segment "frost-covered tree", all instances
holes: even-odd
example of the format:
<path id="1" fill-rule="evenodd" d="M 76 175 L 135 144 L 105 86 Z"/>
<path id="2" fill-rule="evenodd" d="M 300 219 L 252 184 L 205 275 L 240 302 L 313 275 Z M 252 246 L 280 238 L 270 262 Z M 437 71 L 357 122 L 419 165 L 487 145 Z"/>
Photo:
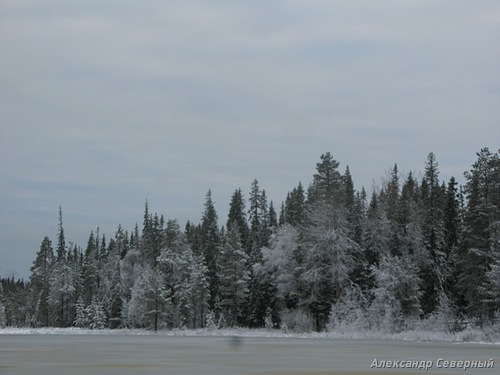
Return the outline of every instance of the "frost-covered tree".
<path id="1" fill-rule="evenodd" d="M 243 308 L 248 296 L 249 272 L 247 264 L 248 256 L 243 248 L 237 225 L 231 225 L 226 235 L 225 241 L 221 249 L 220 264 L 221 271 L 220 276 L 220 302 L 221 312 L 225 318 L 226 322 L 229 326 L 241 325 L 243 322 Z"/>
<path id="2" fill-rule="evenodd" d="M 57 326 L 66 327 L 72 325 L 73 321 L 72 313 L 74 305 L 75 299 L 76 285 L 75 281 L 77 277 L 74 270 L 65 258 L 60 258 L 55 264 L 52 271 L 48 299 L 49 305 L 54 315 L 54 322 Z"/>
<path id="3" fill-rule="evenodd" d="M 99 285 L 99 252 L 98 254 L 99 239 L 95 237 L 93 232 L 93 230 L 89 236 L 86 249 L 84 254 L 82 271 L 83 287 L 83 298 L 86 305 L 90 304 L 93 298 L 97 296 Z"/>
<path id="4" fill-rule="evenodd" d="M 323 329 L 327 321 L 331 308 L 332 303 L 339 299 L 343 290 L 350 282 L 351 273 L 354 269 L 361 253 L 358 244 L 349 237 L 348 223 L 345 217 L 345 211 L 326 205 L 321 206 L 315 205 L 308 215 L 308 223 L 305 228 L 304 235 L 303 271 L 301 275 L 301 279 L 307 287 L 307 294 L 303 297 L 315 319 L 317 331 Z"/>
<path id="5" fill-rule="evenodd" d="M 421 270 L 421 277 L 423 281 L 422 310 L 427 314 L 431 313 L 436 307 L 439 300 L 439 296 L 443 291 L 444 285 L 444 281 L 448 276 L 448 272 L 446 268 L 445 238 L 443 213 L 444 203 L 444 192 L 439 183 L 439 166 L 433 153 L 429 153 L 425 167 L 425 172 L 421 187 L 422 200 L 424 211 L 423 215 L 422 232 L 427 259 L 425 266 Z"/>
<path id="6" fill-rule="evenodd" d="M 159 267 L 152 269 L 148 267 L 143 272 L 135 281 L 131 291 L 131 299 L 128 305 L 128 323 L 134 326 L 152 329 L 156 331 L 160 328 L 164 326 L 167 314 L 170 309 L 171 303 L 171 297 L 169 292 L 165 287 L 164 279 L 165 277 Z"/>
<path id="7" fill-rule="evenodd" d="M 208 270 L 208 275 L 210 287 L 210 308 L 215 310 L 219 297 L 219 282 L 218 269 L 220 242 L 220 234 L 218 226 L 218 216 L 214 204 L 211 191 L 209 190 L 206 196 L 205 207 L 202 218 L 201 227 L 201 239 L 202 253 L 205 259 Z"/>
<path id="8" fill-rule="evenodd" d="M 51 240 L 46 236 L 42 241 L 38 252 L 31 268 L 30 283 L 30 288 L 33 307 L 33 312 L 32 312 L 34 319 L 33 324 L 37 326 L 41 325 L 47 327 L 50 325 L 50 311 L 48 303 L 48 299 L 50 288 L 50 283 L 52 268 L 54 260 L 54 255 Z"/>
<path id="9" fill-rule="evenodd" d="M 254 266 L 257 277 L 262 278 L 269 277 L 276 293 L 278 308 L 280 309 L 297 307 L 300 294 L 300 280 L 297 278 L 301 270 L 298 262 L 300 241 L 299 239 L 300 233 L 296 228 L 289 224 L 285 224 L 278 229 L 271 239 L 269 247 L 265 247 L 262 251 L 263 257 L 262 262 Z"/>
<path id="10" fill-rule="evenodd" d="M 498 192 L 500 187 L 500 166 L 499 155 L 491 153 L 487 148 L 483 148 L 477 155 L 477 160 L 472 166 L 471 171 L 464 173 L 467 180 L 465 187 L 465 193 L 467 201 L 467 208 L 464 220 L 464 237 L 461 246 L 462 250 L 459 275 L 459 286 L 466 304 L 466 312 L 484 322 L 492 320 L 496 305 L 491 304 L 484 285 L 488 283 L 486 278 L 494 261 L 495 252 L 500 248 L 498 242 L 500 227 L 500 201 Z"/>
<path id="11" fill-rule="evenodd" d="M 418 275 L 418 270 L 408 257 L 389 256 L 382 257 L 379 267 L 373 265 L 372 270 L 374 275 L 376 286 L 372 292 L 374 297 L 368 312 L 368 317 L 372 328 L 387 331 L 398 331 L 404 329 L 404 324 L 406 320 L 417 319 L 421 313 L 420 302 L 421 291 L 420 290 L 421 281 Z"/>
<path id="12" fill-rule="evenodd" d="M 91 329 L 101 329 L 105 328 L 106 324 L 107 324 L 105 311 L 102 303 L 95 298 L 94 298 L 90 305 L 89 305 L 87 309 L 88 313 L 88 324 Z"/>
<path id="13" fill-rule="evenodd" d="M 84 328 L 88 327 L 89 323 L 88 314 L 87 308 L 85 304 L 82 296 L 80 296 L 77 301 L 76 306 L 76 316 L 74 322 L 75 327 Z"/>
<path id="14" fill-rule="evenodd" d="M 382 257 L 388 255 L 390 246 L 391 228 L 391 224 L 375 192 L 373 192 L 367 212 L 367 218 L 363 232 L 362 245 L 366 260 L 369 266 L 378 265 Z"/>
<path id="15" fill-rule="evenodd" d="M 369 325 L 366 312 L 368 307 L 368 299 L 359 286 L 355 284 L 352 284 L 344 289 L 341 296 L 332 306 L 327 327 L 331 331 L 358 331 L 367 329 Z"/>
<path id="16" fill-rule="evenodd" d="M 500 255 L 497 260 L 492 264 L 490 271 L 487 272 L 486 291 L 488 295 L 488 299 L 493 303 L 495 307 L 496 313 L 500 313 Z"/>
<path id="17" fill-rule="evenodd" d="M 208 270 L 202 256 L 194 255 L 193 256 L 190 269 L 191 270 L 190 279 L 190 292 L 191 304 L 190 302 L 192 321 L 191 327 L 196 328 L 203 327 L 210 309 L 209 303 L 210 299 L 210 292 L 208 276 Z"/>
<path id="18" fill-rule="evenodd" d="M 4 328 L 6 325 L 6 320 L 5 307 L 3 301 L 3 286 L 1 282 L 0 283 L 0 328 Z"/>
<path id="19" fill-rule="evenodd" d="M 124 293 L 121 274 L 120 257 L 122 250 L 120 243 L 119 244 L 120 238 L 115 236 L 115 239 L 110 240 L 106 256 L 101 259 L 99 291 L 97 296 L 102 302 L 102 308 L 104 309 L 109 328 L 116 328 L 120 326 L 122 322 L 123 304 L 123 299 Z M 116 233 L 120 236 L 119 232 Z"/>

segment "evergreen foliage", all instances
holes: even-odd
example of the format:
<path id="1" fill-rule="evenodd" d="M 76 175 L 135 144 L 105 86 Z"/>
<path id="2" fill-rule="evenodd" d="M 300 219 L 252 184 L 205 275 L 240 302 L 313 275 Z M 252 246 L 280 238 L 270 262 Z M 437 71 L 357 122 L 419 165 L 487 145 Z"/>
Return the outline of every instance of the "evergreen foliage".
<path id="1" fill-rule="evenodd" d="M 500 156 L 483 147 L 465 177 L 465 185 L 459 187 L 456 180 L 440 181 L 439 163 L 433 153 L 428 154 L 421 179 L 413 171 L 402 176 L 396 163 L 381 184 L 367 194 L 364 188 L 356 191 L 349 166 L 342 175 L 338 163 L 329 152 L 322 154 L 306 194 L 301 182 L 291 190 L 283 201 L 279 215 L 256 179 L 251 184 L 247 202 L 239 188 L 231 196 L 226 228 L 220 228 L 211 190 L 207 193 L 200 224 L 188 222 L 183 231 L 176 220 L 166 220 L 145 205 L 142 228 L 137 225 L 129 232 L 120 226 L 109 241 L 96 230 L 91 232 L 84 250 L 67 241 L 60 207 L 54 248 L 49 237 L 44 237 L 32 265 L 29 282 L 4 277 L 0 284 L 0 326 L 45 326 L 101 328 L 136 327 L 155 330 L 167 328 L 214 328 L 223 326 L 280 327 L 284 330 L 334 330 L 371 329 L 394 332 L 412 328 L 416 325 L 452 330 L 461 327 L 460 321 L 465 319 L 481 326 L 494 323 L 500 313 Z"/>

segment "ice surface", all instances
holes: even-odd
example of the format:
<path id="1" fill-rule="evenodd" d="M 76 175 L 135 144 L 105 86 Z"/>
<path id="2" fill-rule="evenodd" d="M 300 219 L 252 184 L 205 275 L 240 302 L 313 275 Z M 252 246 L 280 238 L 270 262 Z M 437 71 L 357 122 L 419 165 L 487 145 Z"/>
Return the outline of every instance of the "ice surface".
<path id="1" fill-rule="evenodd" d="M 498 357 L 499 347 L 494 345 L 460 344 L 445 342 L 422 342 L 374 339 L 344 339 L 320 337 L 315 338 L 285 337 L 258 337 L 257 331 L 243 331 L 231 330 L 212 332 L 213 336 L 189 331 L 191 335 L 169 335 L 164 332 L 159 334 L 143 331 L 129 331 L 41 330 L 11 330 L 2 330 L 0 337 L 0 374 L 5 375 L 34 375 L 131 374 L 192 375 L 285 374 L 363 374 L 386 373 L 395 375 L 410 372 L 400 369 L 370 369 L 374 358 L 380 360 L 422 360 L 435 362 L 439 358 L 450 360 L 475 360 L 486 361 L 491 358 Z M 468 369 L 474 374 L 498 374 L 498 363 L 495 369 Z M 450 374 L 464 372 L 457 369 L 433 369 L 425 373 Z"/>

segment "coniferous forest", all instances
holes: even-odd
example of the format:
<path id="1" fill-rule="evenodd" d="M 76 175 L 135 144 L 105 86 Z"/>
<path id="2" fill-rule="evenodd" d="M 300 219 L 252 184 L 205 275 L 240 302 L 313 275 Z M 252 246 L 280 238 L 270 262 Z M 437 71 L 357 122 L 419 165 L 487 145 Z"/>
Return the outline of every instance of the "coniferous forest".
<path id="1" fill-rule="evenodd" d="M 369 330 L 396 332 L 422 327 L 445 331 L 457 331 L 469 326 L 484 327 L 500 322 L 500 155 L 483 148 L 464 175 L 464 184 L 459 186 L 454 177 L 447 181 L 440 180 L 439 164 L 434 154 L 429 154 L 419 177 L 413 172 L 402 175 L 395 164 L 380 186 L 371 191 L 356 191 L 349 169 L 339 170 L 339 164 L 329 152 L 321 155 L 310 184 L 293 187 L 279 207 L 268 201 L 265 190 L 254 179 L 247 195 L 238 187 L 230 197 L 228 219 L 218 217 L 210 190 L 207 194 L 199 223 L 188 222 L 183 228 L 179 222 L 152 212 L 146 201 L 142 224 L 128 230 L 119 226 L 110 239 L 95 229 L 82 248 L 66 239 L 61 208 L 57 236 L 43 238 L 32 265 L 29 280 L 2 279 L 0 286 L 0 326 L 122 328 L 162 329 L 216 327 L 267 327 L 293 331 L 330 330 Z"/>

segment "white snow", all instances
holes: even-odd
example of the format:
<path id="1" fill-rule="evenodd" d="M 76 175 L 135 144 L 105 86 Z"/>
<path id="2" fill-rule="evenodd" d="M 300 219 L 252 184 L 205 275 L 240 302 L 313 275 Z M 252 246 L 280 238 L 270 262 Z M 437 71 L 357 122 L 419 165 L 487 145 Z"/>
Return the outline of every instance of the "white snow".
<path id="1" fill-rule="evenodd" d="M 234 337 L 283 338 L 353 339 L 362 340 L 398 340 L 428 342 L 438 342 L 436 341 L 463 343 L 476 343 L 500 345 L 500 329 L 490 329 L 486 330 L 470 329 L 455 333 L 437 332 L 421 330 L 415 330 L 398 333 L 388 333 L 372 331 L 330 332 L 318 332 L 302 333 L 284 332 L 280 330 L 236 328 L 183 330 L 181 329 L 153 331 L 138 329 L 87 329 L 74 327 L 70 328 L 21 328 L 10 327 L 0 329 L 0 335 L 117 335 L 148 336 L 146 335 L 167 336 Z"/>

